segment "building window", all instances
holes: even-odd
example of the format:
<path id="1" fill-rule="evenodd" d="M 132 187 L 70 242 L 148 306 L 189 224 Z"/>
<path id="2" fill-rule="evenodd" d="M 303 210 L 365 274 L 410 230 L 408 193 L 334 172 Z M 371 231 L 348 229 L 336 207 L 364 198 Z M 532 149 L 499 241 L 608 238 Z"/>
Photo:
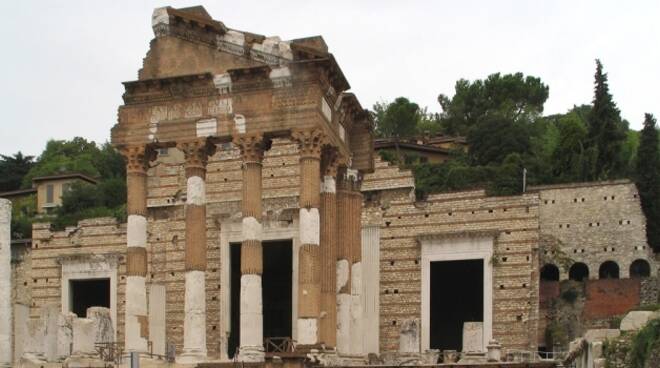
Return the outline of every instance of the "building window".
<path id="1" fill-rule="evenodd" d="M 52 204 L 54 201 L 54 188 L 53 184 L 47 184 L 46 187 L 46 204 Z"/>

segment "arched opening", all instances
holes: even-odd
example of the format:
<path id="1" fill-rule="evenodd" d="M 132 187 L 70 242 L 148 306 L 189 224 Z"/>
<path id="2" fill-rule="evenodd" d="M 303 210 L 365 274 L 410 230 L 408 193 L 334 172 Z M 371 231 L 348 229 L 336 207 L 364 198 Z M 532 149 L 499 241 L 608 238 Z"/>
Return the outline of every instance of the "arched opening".
<path id="1" fill-rule="evenodd" d="M 576 262 L 570 267 L 569 272 L 569 280 L 579 281 L 579 282 L 588 280 L 589 276 L 589 267 L 585 264 L 580 262 Z"/>
<path id="2" fill-rule="evenodd" d="M 543 281 L 559 281 L 559 271 L 558 267 L 553 264 L 546 264 L 541 268 L 540 275 L 540 279 Z"/>
<path id="3" fill-rule="evenodd" d="M 649 263 L 645 260 L 641 259 L 636 259 L 638 260 L 633 261 L 630 267 L 630 278 L 646 277 L 650 277 L 650 267 Z"/>
<path id="4" fill-rule="evenodd" d="M 618 279 L 619 277 L 619 266 L 613 261 L 607 261 L 603 263 L 602 263 L 599 269 L 599 278 L 602 279 Z"/>

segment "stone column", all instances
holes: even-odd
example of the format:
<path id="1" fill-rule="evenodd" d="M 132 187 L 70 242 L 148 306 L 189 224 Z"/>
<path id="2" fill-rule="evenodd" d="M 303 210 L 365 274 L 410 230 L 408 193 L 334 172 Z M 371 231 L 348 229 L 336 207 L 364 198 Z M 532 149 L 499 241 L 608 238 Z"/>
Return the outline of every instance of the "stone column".
<path id="1" fill-rule="evenodd" d="M 264 362 L 263 331 L 262 292 L 263 251 L 261 242 L 262 238 L 262 165 L 263 155 L 268 145 L 261 134 L 243 134 L 235 136 L 233 142 L 240 149 L 243 162 L 242 167 L 243 183 L 242 212 L 241 274 L 240 307 L 240 341 L 239 360 L 243 362 Z"/>
<path id="2" fill-rule="evenodd" d="M 337 252 L 336 275 L 337 303 L 337 330 L 336 335 L 337 349 L 340 354 L 349 354 L 351 351 L 350 347 L 351 341 L 350 337 L 351 283 L 351 254 L 349 230 L 350 222 L 350 191 L 349 183 L 346 176 L 346 167 L 341 167 L 337 177 Z"/>
<path id="3" fill-rule="evenodd" d="M 146 250 L 147 238 L 147 172 L 149 161 L 153 159 L 155 153 L 146 146 L 131 146 L 121 149 L 127 163 L 127 243 L 126 266 L 126 292 L 125 315 L 125 347 L 127 351 L 148 352 L 147 340 L 148 336 L 146 279 L 147 267 L 147 254 Z"/>
<path id="4" fill-rule="evenodd" d="M 309 129 L 292 131 L 292 139 L 298 143 L 300 158 L 299 231 L 300 246 L 298 270 L 299 274 L 298 291 L 298 305 L 297 340 L 300 345 L 315 345 L 319 343 L 319 321 L 321 301 L 320 236 L 320 216 L 319 212 L 320 200 L 320 161 L 321 151 L 325 138 L 324 133 L 319 129 Z"/>
<path id="5" fill-rule="evenodd" d="M 321 163 L 323 178 L 321 185 L 320 223 L 321 283 L 321 313 L 319 339 L 328 349 L 336 346 L 337 305 L 336 292 L 337 224 L 336 180 L 339 157 L 336 149 L 329 149 L 324 151 Z"/>
<path id="6" fill-rule="evenodd" d="M 350 212 L 349 221 L 348 234 L 350 246 L 351 272 L 351 326 L 350 330 L 351 342 L 351 353 L 355 355 L 363 354 L 363 319 L 362 290 L 361 223 L 362 195 L 360 191 L 360 183 L 357 171 L 350 170 L 348 182 L 350 186 L 348 203 Z"/>
<path id="7" fill-rule="evenodd" d="M 10 234 L 11 212 L 11 203 L 9 200 L 0 198 L 0 367 L 12 367 L 12 332 L 11 277 L 11 252 L 10 247 L 11 239 Z"/>
<path id="8" fill-rule="evenodd" d="M 185 157 L 185 173 L 187 180 L 187 186 L 185 212 L 185 286 L 184 309 L 184 341 L 183 352 L 180 359 L 180 363 L 192 363 L 205 360 L 207 356 L 206 337 L 206 297 L 205 274 L 207 262 L 206 207 L 206 195 L 205 179 L 207 158 L 215 152 L 215 145 L 211 144 L 204 138 L 191 141 L 178 143 L 177 148 L 183 152 Z"/>

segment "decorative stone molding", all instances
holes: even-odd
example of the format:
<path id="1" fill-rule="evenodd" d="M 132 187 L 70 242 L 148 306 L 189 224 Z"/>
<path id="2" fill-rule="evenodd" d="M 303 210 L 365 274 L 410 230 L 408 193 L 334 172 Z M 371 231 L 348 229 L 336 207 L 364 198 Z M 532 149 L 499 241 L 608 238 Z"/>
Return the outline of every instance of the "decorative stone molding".
<path id="1" fill-rule="evenodd" d="M 301 157 L 301 159 L 308 158 L 320 159 L 323 146 L 327 143 L 327 135 L 320 129 L 296 129 L 291 131 L 291 137 L 298 145 Z"/>
<path id="2" fill-rule="evenodd" d="M 207 139 L 199 139 L 183 142 L 177 142 L 177 148 L 184 153 L 185 158 L 186 176 L 189 177 L 194 175 L 204 178 L 208 157 L 213 155 L 216 150 L 216 146 Z"/>
<path id="3" fill-rule="evenodd" d="M 125 158 L 127 171 L 128 174 L 145 174 L 149 167 L 149 162 L 156 159 L 157 155 L 156 151 L 150 147 L 145 145 L 137 145 L 135 146 L 126 146 L 119 149 L 120 154 Z"/>
<path id="4" fill-rule="evenodd" d="M 270 140 L 264 138 L 262 134 L 258 133 L 252 133 L 250 134 L 238 134 L 233 137 L 233 144 L 239 148 L 244 164 L 249 163 L 262 163 L 264 152 L 270 149 Z"/>
<path id="5" fill-rule="evenodd" d="M 337 148 L 333 147 L 327 147 L 322 150 L 321 159 L 321 172 L 323 176 L 337 177 L 338 171 L 340 165 L 345 165 L 346 159 L 342 157 Z"/>

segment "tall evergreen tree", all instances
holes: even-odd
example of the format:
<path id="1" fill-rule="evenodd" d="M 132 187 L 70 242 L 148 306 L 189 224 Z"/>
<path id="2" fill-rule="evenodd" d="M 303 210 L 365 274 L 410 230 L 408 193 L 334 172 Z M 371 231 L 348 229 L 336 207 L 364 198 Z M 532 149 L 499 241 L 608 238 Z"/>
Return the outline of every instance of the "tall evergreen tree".
<path id="1" fill-rule="evenodd" d="M 656 251 L 660 251 L 660 151 L 658 133 L 656 126 L 656 121 L 652 114 L 645 114 L 644 128 L 641 131 L 640 141 L 637 153 L 637 185 L 641 200 L 642 208 L 647 219 L 646 227 L 648 244 L 653 247 Z"/>
<path id="2" fill-rule="evenodd" d="M 619 111 L 609 91 L 607 74 L 603 72 L 603 68 L 600 60 L 596 60 L 595 87 L 594 94 L 593 107 L 588 117 L 589 127 L 589 138 L 590 148 L 595 151 L 596 157 L 592 180 L 600 180 L 614 178 L 621 174 L 623 168 L 623 164 L 621 158 L 621 152 L 626 136 L 625 128 L 622 122 Z"/>
<path id="3" fill-rule="evenodd" d="M 11 156 L 0 155 L 0 192 L 15 190 L 20 188 L 22 179 L 30 170 L 34 164 L 33 160 L 33 156 L 25 156 L 20 151 Z"/>

